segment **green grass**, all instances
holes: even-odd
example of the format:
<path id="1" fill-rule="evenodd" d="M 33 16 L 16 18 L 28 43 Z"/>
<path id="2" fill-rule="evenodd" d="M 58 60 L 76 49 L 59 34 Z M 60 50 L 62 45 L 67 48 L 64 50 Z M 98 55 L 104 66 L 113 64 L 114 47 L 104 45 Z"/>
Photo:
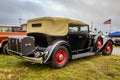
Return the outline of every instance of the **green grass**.
<path id="1" fill-rule="evenodd" d="M 113 47 L 120 48 L 120 46 L 115 46 Z"/>
<path id="2" fill-rule="evenodd" d="M 6 55 L 0 54 L 0 80 L 120 80 L 120 56 L 110 55 L 112 56 L 103 56 L 100 54 L 97 55 L 84 58 L 73 60 L 68 63 L 67 66 L 61 69 L 53 69 L 51 68 L 47 65 L 39 64 L 35 64 L 25 61 L 21 59 L 19 59 L 13 56 Z"/>

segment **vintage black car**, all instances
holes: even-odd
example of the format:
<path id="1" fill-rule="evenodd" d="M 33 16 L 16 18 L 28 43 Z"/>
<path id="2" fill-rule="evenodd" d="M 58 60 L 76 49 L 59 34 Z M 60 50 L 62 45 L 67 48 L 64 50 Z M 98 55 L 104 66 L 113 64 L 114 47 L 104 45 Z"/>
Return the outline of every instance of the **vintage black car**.
<path id="1" fill-rule="evenodd" d="M 103 55 L 110 55 L 113 49 L 112 42 L 111 40 L 107 38 L 103 38 L 99 35 L 91 35 L 89 34 L 90 30 L 89 29 L 89 25 L 83 22 L 66 18 L 48 17 L 41 17 L 43 18 L 29 19 L 27 25 L 27 36 L 21 37 L 18 36 L 10 37 L 9 36 L 8 47 L 9 52 L 26 60 L 37 63 L 48 64 L 52 64 L 50 65 L 54 68 L 60 68 L 65 67 L 69 60 L 70 60 L 97 54 L 97 53 L 102 52 Z"/>

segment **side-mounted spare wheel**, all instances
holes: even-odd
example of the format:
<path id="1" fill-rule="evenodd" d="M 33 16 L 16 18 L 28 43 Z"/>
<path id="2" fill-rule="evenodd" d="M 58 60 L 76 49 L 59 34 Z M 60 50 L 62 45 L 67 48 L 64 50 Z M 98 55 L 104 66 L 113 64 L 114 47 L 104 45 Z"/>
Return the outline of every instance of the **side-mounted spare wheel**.
<path id="1" fill-rule="evenodd" d="M 112 42 L 110 41 L 108 41 L 103 50 L 102 54 L 105 55 L 110 55 L 112 53 L 113 47 Z"/>
<path id="2" fill-rule="evenodd" d="M 69 53 L 68 49 L 64 46 L 59 46 L 56 48 L 55 49 L 52 56 L 52 64 L 51 62 L 52 67 L 58 69 L 63 67 L 66 66 L 67 62 L 68 64 L 69 57 Z"/>

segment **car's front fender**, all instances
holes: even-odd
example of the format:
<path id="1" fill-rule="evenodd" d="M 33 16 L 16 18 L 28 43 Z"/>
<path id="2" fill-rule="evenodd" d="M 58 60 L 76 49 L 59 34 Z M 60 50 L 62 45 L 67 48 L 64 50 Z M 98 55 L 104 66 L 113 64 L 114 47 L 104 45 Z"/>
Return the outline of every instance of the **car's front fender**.
<path id="1" fill-rule="evenodd" d="M 101 52 L 109 41 L 113 43 L 113 41 L 109 38 L 103 38 L 103 44 L 100 49 L 97 50 L 96 53 Z"/>

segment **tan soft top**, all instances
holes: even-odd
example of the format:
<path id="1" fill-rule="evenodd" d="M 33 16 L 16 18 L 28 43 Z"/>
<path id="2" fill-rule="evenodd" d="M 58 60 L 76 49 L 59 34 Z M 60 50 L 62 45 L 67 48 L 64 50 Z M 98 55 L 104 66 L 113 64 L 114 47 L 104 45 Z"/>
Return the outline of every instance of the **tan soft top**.
<path id="1" fill-rule="evenodd" d="M 27 27 L 27 33 L 42 33 L 47 35 L 58 36 L 63 36 L 67 34 L 68 32 L 68 28 L 69 24 L 88 25 L 88 24 L 82 22 L 77 20 L 73 20 L 68 18 L 64 18 L 52 17 L 43 17 L 41 18 L 37 18 L 28 20 Z M 41 26 L 36 27 L 32 27 L 32 24 L 41 24 Z"/>

